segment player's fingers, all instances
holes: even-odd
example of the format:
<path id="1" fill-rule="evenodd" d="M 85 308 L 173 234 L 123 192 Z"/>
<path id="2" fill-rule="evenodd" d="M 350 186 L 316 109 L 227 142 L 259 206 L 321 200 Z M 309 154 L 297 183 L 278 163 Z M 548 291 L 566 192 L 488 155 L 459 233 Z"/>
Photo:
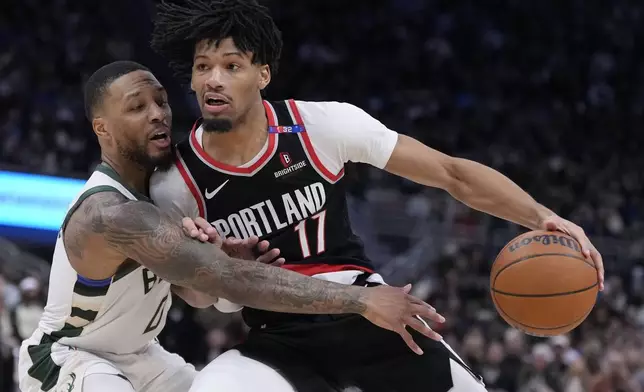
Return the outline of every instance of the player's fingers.
<path id="1" fill-rule="evenodd" d="M 252 236 L 242 241 L 243 246 L 247 248 L 252 248 L 256 246 L 259 240 L 260 239 L 256 236 Z"/>
<path id="2" fill-rule="evenodd" d="M 586 235 L 581 227 L 574 227 L 569 230 L 569 234 L 580 244 L 582 253 L 587 259 L 591 259 L 591 251 L 592 245 L 590 241 Z"/>
<path id="3" fill-rule="evenodd" d="M 182 226 L 184 233 L 192 238 L 196 238 L 199 234 L 198 228 L 197 227 L 192 219 L 188 217 L 184 217 L 183 219 L 182 217 Z"/>
<path id="4" fill-rule="evenodd" d="M 545 220 L 545 226 L 546 230 L 553 231 L 562 231 L 558 225 L 557 224 L 557 223 L 551 220 L 547 220 L 546 222 Z"/>
<path id="5" fill-rule="evenodd" d="M 423 355 L 423 350 L 417 345 L 410 333 L 406 330 L 405 325 L 401 325 L 396 332 L 399 334 L 411 350 L 415 353 L 419 355 Z"/>
<path id="6" fill-rule="evenodd" d="M 409 284 L 405 285 L 405 286 L 400 289 L 402 289 L 404 293 L 408 294 L 411 290 L 412 286 L 411 284 Z"/>
<path id="7" fill-rule="evenodd" d="M 210 223 L 203 218 L 202 217 L 198 217 L 194 219 L 194 222 L 197 227 L 203 230 L 208 233 L 209 229 L 214 229 Z"/>
<path id="8" fill-rule="evenodd" d="M 257 249 L 259 253 L 263 253 L 267 251 L 270 245 L 270 244 L 267 240 L 263 240 L 257 244 Z"/>
<path id="9" fill-rule="evenodd" d="M 270 264 L 270 265 L 280 267 L 285 264 L 285 258 L 278 258 L 278 259 L 271 263 Z"/>
<path id="10" fill-rule="evenodd" d="M 279 248 L 275 248 L 263 254 L 257 258 L 257 261 L 263 263 L 267 264 L 270 263 L 279 256 L 280 252 Z"/>
<path id="11" fill-rule="evenodd" d="M 198 237 L 201 242 L 209 242 L 210 238 L 204 231 L 203 229 L 199 229 L 199 237 Z"/>
<path id="12" fill-rule="evenodd" d="M 415 316 L 413 317 L 407 317 L 405 321 L 407 325 L 425 336 L 433 340 L 440 341 L 442 340 L 442 336 L 436 332 L 432 330 L 426 322 L 419 317 Z"/>
<path id="13" fill-rule="evenodd" d="M 209 232 L 207 230 L 206 234 L 207 234 L 209 238 L 209 242 L 210 242 L 220 247 L 223 245 L 223 240 L 217 231 L 213 229 L 213 230 Z"/>
<path id="14" fill-rule="evenodd" d="M 223 240 L 223 245 L 227 246 L 228 247 L 232 247 L 240 245 L 243 242 L 240 239 L 232 237 L 229 237 Z"/>
<path id="15" fill-rule="evenodd" d="M 435 308 L 426 302 L 412 295 L 407 294 L 407 300 L 412 304 L 416 305 L 420 305 L 430 309 L 430 310 L 435 311 Z"/>
<path id="16" fill-rule="evenodd" d="M 604 270 L 603 259 L 601 255 L 597 250 L 593 248 L 591 251 L 591 256 L 595 265 L 597 269 L 598 274 L 599 290 L 602 291 L 604 290 Z"/>
<path id="17" fill-rule="evenodd" d="M 418 316 L 424 319 L 430 320 L 437 323 L 445 323 L 445 318 L 441 315 L 432 307 L 428 305 L 415 304 L 410 307 L 407 317 L 413 317 Z"/>

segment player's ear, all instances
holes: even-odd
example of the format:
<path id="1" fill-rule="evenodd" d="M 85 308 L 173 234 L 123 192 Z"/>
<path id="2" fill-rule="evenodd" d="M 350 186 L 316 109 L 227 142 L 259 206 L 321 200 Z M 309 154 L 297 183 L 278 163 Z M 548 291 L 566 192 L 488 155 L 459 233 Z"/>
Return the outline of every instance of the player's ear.
<path id="1" fill-rule="evenodd" d="M 194 78 L 191 77 L 190 82 L 190 87 L 191 91 L 196 92 L 196 90 L 194 86 Z"/>
<path id="2" fill-rule="evenodd" d="M 92 121 L 92 126 L 95 133 L 99 138 L 106 137 L 110 136 L 109 135 L 106 125 L 105 121 L 103 118 L 99 117 L 95 117 Z"/>
<path id="3" fill-rule="evenodd" d="M 259 90 L 263 90 L 267 87 L 271 80 L 271 75 L 270 66 L 266 64 L 260 67 L 259 80 Z"/>

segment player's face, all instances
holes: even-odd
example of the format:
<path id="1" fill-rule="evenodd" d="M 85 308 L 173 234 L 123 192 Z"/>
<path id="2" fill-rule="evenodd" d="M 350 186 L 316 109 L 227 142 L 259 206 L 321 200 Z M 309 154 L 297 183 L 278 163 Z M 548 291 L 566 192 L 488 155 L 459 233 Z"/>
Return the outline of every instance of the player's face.
<path id="1" fill-rule="evenodd" d="M 106 131 L 121 156 L 131 161 L 148 168 L 158 167 L 163 168 L 168 167 L 172 160 L 171 139 L 171 132 L 172 114 L 165 89 L 151 73 L 146 71 L 135 71 L 119 78 L 111 84 L 106 95 L 102 115 Z"/>
<path id="2" fill-rule="evenodd" d="M 268 65 L 258 65 L 252 63 L 252 53 L 242 52 L 236 47 L 232 38 L 227 38 L 218 42 L 207 40 L 200 41 L 196 46 L 192 72 L 191 87 L 196 94 L 204 122 L 204 131 L 229 132 L 238 121 L 245 118 L 251 108 L 261 97 L 260 91 L 266 87 L 270 81 L 270 71 Z"/>

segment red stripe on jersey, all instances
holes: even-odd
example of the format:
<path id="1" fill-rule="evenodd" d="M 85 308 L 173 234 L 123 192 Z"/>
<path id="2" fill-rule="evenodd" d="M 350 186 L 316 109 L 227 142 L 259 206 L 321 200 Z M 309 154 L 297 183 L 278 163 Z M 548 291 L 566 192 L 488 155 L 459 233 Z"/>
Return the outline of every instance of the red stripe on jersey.
<path id="1" fill-rule="evenodd" d="M 198 189 L 186 167 L 183 161 L 178 154 L 175 162 L 180 174 L 191 193 L 196 201 L 200 217 L 205 218 L 205 207 L 200 193 Z"/>
<path id="2" fill-rule="evenodd" d="M 288 264 L 281 267 L 307 276 L 311 276 L 323 273 L 327 273 L 345 271 L 353 271 L 357 270 L 369 273 L 374 273 L 374 271 L 368 268 L 354 265 L 341 265 L 319 264 Z"/>
<path id="3" fill-rule="evenodd" d="M 194 150 L 199 157 L 214 167 L 224 171 L 241 174 L 251 174 L 260 167 L 264 165 L 268 159 L 272 156 L 275 148 L 277 135 L 273 133 L 268 133 L 268 147 L 266 150 L 258 160 L 250 166 L 246 167 L 239 167 L 220 162 L 208 155 L 198 141 L 196 136 L 197 124 L 194 125 L 190 135 L 191 143 Z M 276 115 L 269 102 L 263 101 L 269 126 L 276 126 Z"/>
<path id="4" fill-rule="evenodd" d="M 309 137 L 307 132 L 300 133 L 305 148 L 313 163 L 320 173 L 329 181 L 333 183 L 337 182 L 344 174 L 344 167 L 337 174 L 333 174 L 330 170 L 323 165 L 317 154 Z M 296 104 L 291 98 L 288 103 L 292 113 L 295 118 L 295 122 L 300 125 L 305 125 Z"/>

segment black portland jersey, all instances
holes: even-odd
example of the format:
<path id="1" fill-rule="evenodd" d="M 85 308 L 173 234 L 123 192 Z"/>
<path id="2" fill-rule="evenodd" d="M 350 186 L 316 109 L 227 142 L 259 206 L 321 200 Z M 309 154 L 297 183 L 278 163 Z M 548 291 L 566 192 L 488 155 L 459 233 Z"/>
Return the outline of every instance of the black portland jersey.
<path id="1" fill-rule="evenodd" d="M 349 104 L 336 102 L 305 102 L 289 100 L 276 102 L 263 102 L 269 124 L 268 139 L 262 151 L 249 163 L 240 167 L 232 166 L 218 162 L 206 154 L 201 145 L 203 131 L 198 121 L 187 139 L 177 145 L 177 160 L 169 170 L 155 172 L 150 183 L 150 193 L 154 203 L 164 210 L 180 216 L 203 217 L 211 223 L 223 237 L 246 238 L 253 235 L 270 241 L 272 247 L 278 247 L 286 261 L 285 268 L 307 275 L 347 284 L 353 283 L 359 275 L 368 275 L 368 281 L 382 282 L 382 278 L 375 273 L 359 239 L 353 232 L 348 218 L 344 164 L 349 161 L 368 163 L 381 169 L 385 166 L 397 141 L 397 134 L 358 108 Z M 235 311 L 235 306 L 222 308 L 218 302 L 215 307 L 223 311 Z M 250 325 L 257 324 L 249 322 L 247 310 L 244 317 Z M 254 319 L 266 320 L 263 316 Z"/>
<path id="2" fill-rule="evenodd" d="M 348 216 L 344 172 L 334 175 L 321 165 L 307 135 L 305 124 L 298 120 L 297 109 L 293 100 L 265 103 L 269 124 L 268 143 L 260 157 L 249 166 L 241 168 L 222 164 L 209 157 L 200 145 L 196 136 L 199 123 L 195 125 L 188 139 L 177 145 L 178 169 L 189 179 L 189 185 L 196 195 L 199 214 L 211 223 L 223 237 L 246 238 L 253 235 L 270 241 L 272 247 L 278 247 L 286 261 L 284 267 L 310 276 L 322 273 L 346 270 L 359 270 L 372 272 L 372 266 L 365 255 L 361 241 L 352 231 Z"/>

